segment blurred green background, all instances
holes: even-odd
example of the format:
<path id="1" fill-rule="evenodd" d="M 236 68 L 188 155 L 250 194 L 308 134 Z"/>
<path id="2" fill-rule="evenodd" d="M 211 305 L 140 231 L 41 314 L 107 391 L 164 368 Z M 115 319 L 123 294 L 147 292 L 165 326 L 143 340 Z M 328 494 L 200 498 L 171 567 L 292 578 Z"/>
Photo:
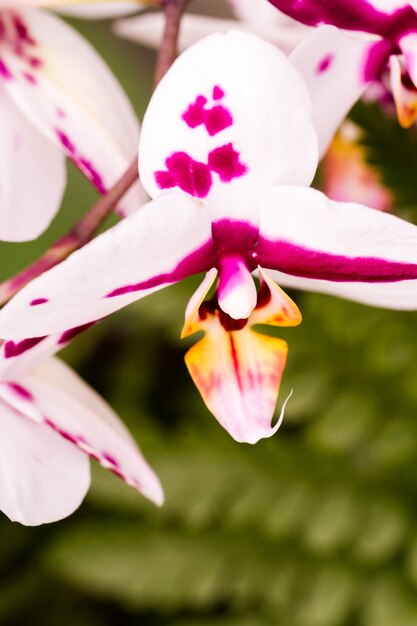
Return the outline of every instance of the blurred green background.
<path id="1" fill-rule="evenodd" d="M 74 342 L 62 355 L 114 406 L 132 430 L 146 457 L 160 475 L 168 500 L 160 511 L 114 477 L 94 465 L 93 486 L 81 509 L 66 521 L 31 530 L 0 518 L 0 626 L 113 626 L 117 625 L 204 626 L 413 626 L 417 625 L 417 314 L 381 311 L 315 294 L 293 294 L 305 318 L 301 327 L 277 332 L 290 343 L 290 351 L 281 397 L 294 390 L 282 428 L 274 438 L 252 446 L 235 444 L 207 412 L 182 363 L 187 344 L 179 340 L 185 305 L 198 281 L 189 280 L 122 311 Z M 374 107 L 359 105 L 351 115 L 363 129 L 370 156 L 395 194 L 398 214 L 417 222 L 417 140 L 415 131 L 402 131 L 394 120 L 388 120 Z M 122 81 L 141 117 L 150 96 L 154 53 L 112 37 L 109 23 L 71 22 L 95 44 Z M 95 196 L 79 174 L 69 167 L 69 186 L 62 211 L 47 234 L 35 243 L 0 246 L 2 279 L 25 265 L 87 210 Z M 194 3 L 193 8 L 219 10 L 222 2 Z"/>

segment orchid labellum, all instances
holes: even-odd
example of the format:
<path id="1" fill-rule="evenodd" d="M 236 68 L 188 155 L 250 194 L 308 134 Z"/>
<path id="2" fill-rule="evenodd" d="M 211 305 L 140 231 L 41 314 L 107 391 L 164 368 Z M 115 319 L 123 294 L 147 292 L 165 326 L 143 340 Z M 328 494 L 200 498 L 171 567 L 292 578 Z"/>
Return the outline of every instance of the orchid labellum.
<path id="1" fill-rule="evenodd" d="M 65 157 L 69 158 L 102 194 L 121 176 L 134 158 L 139 134 L 139 128 L 133 111 L 124 93 L 108 68 L 91 46 L 75 31 L 59 18 L 39 8 L 25 8 L 43 3 L 28 0 L 17 2 L 0 0 L 0 100 L 1 136 L 0 159 L 1 163 L 0 186 L 0 239 L 15 241 L 34 239 L 44 231 L 59 208 L 65 185 Z M 137 184 L 125 198 L 120 210 L 126 212 L 134 211 L 143 202 L 143 192 Z"/>
<path id="2" fill-rule="evenodd" d="M 36 525 L 61 519 L 74 511 L 84 498 L 90 483 L 89 456 L 94 459 L 158 505 L 162 505 L 163 493 L 158 479 L 143 457 L 132 438 L 120 420 L 107 404 L 67 366 L 52 355 L 67 344 L 81 329 L 73 329 L 69 332 L 28 341 L 5 341 L 0 348 L 0 509 L 11 519 L 27 525 Z"/>
<path id="3" fill-rule="evenodd" d="M 328 292 L 372 305 L 401 309 L 417 309 L 417 227 L 395 217 L 358 204 L 337 203 L 309 187 L 318 165 L 318 143 L 309 93 L 299 73 L 281 51 L 255 36 L 235 32 L 207 37 L 180 56 L 156 90 L 145 115 L 139 151 L 141 179 L 152 201 L 21 290 L 0 312 L 0 336 L 19 341 L 61 332 L 102 318 L 139 299 L 195 273 L 208 272 L 188 307 L 184 335 L 200 330 L 207 334 L 186 356 L 187 365 L 210 410 L 236 440 L 253 443 L 276 432 L 271 423 L 287 349 L 284 342 L 254 333 L 250 326 L 260 323 L 288 326 L 299 324 L 301 316 L 293 301 L 270 279 L 272 275 L 280 285 L 294 285 Z M 205 298 L 217 277 L 215 293 Z M 253 271 L 260 279 L 258 290 L 254 282 Z"/>
<path id="4" fill-rule="evenodd" d="M 268 0 L 280 11 L 308 26 L 327 24 L 352 32 L 368 43 L 368 49 L 360 69 L 363 82 L 379 81 L 389 88 L 394 98 L 400 123 L 405 127 L 411 126 L 417 119 L 417 5 L 414 1 L 394 0 L 338 0 L 334 2 L 315 2 L 311 0 Z M 329 58 L 337 56 L 338 48 L 328 49 Z"/>

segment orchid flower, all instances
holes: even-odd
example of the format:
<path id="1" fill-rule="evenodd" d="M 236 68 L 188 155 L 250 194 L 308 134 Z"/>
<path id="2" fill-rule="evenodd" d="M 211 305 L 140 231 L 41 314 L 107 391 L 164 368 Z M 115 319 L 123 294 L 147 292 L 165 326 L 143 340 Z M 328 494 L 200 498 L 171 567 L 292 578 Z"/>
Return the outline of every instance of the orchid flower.
<path id="1" fill-rule="evenodd" d="M 216 32 L 226 32 L 232 29 L 255 34 L 273 43 L 288 53 L 312 30 L 302 25 L 275 10 L 264 2 L 254 2 L 254 0 L 225 0 L 225 4 L 233 13 L 235 20 L 187 13 L 182 18 L 179 42 L 179 49 L 184 50 L 205 37 Z M 118 21 L 114 28 L 117 35 L 152 48 L 158 48 L 162 39 L 164 24 L 164 18 L 161 12 L 154 12 Z"/>
<path id="2" fill-rule="evenodd" d="M 345 121 L 322 162 L 322 187 L 327 196 L 336 201 L 361 203 L 381 211 L 390 211 L 393 206 L 393 197 L 391 193 L 383 184 L 377 169 L 366 161 L 366 147 L 360 144 L 362 130 L 351 121 Z"/>
<path id="3" fill-rule="evenodd" d="M 318 3 L 311 0 L 269 0 L 278 10 L 308 26 L 328 24 L 359 34 L 362 40 L 369 42 L 368 49 L 361 68 L 362 82 L 379 81 L 390 89 L 395 102 L 399 121 L 403 127 L 409 127 L 417 121 L 417 3 L 413 0 L 342 0 Z M 338 54 L 336 49 L 329 50 L 330 55 Z"/>
<path id="4" fill-rule="evenodd" d="M 193 274 L 208 273 L 187 308 L 184 336 L 201 328 L 207 335 L 186 357 L 188 367 L 210 410 L 236 440 L 253 443 L 276 432 L 271 422 L 286 354 L 286 343 L 251 332 L 252 324 L 297 325 L 302 319 L 297 307 L 270 278 L 272 271 L 285 284 L 295 282 L 373 305 L 401 309 L 417 308 L 417 227 L 398 218 L 358 204 L 336 203 L 310 187 L 318 163 L 318 144 L 309 94 L 302 78 L 284 54 L 274 46 L 252 35 L 234 32 L 209 36 L 181 55 L 157 87 L 145 116 L 139 150 L 141 179 L 152 201 L 22 289 L 0 312 L 0 336 L 20 341 L 59 332 L 102 318 L 143 297 Z M 213 297 L 204 300 L 217 276 L 219 280 Z M 260 286 L 258 292 L 251 274 L 260 272 Z"/>
<path id="5" fill-rule="evenodd" d="M 65 157 L 69 158 L 102 194 L 122 175 L 134 158 L 137 148 L 139 129 L 135 115 L 124 93 L 106 65 L 87 42 L 62 20 L 38 8 L 19 8 L 42 3 L 21 0 L 18 11 L 12 0 L 0 0 L 0 115 L 2 119 L 2 128 L 0 192 L 0 240 L 21 241 L 36 238 L 45 230 L 58 210 L 65 186 Z M 144 200 L 144 193 L 137 184 L 125 198 L 120 208 L 123 212 L 133 212 Z"/>
<path id="6" fill-rule="evenodd" d="M 88 489 L 90 482 L 89 456 L 94 459 L 158 505 L 163 503 L 163 492 L 157 477 L 149 466 L 121 421 L 107 404 L 65 364 L 51 355 L 65 346 L 83 329 L 71 329 L 70 331 L 53 336 L 20 342 L 4 341 L 0 348 L 0 509 L 12 520 L 28 525 L 36 525 L 62 519 L 78 508 Z"/>

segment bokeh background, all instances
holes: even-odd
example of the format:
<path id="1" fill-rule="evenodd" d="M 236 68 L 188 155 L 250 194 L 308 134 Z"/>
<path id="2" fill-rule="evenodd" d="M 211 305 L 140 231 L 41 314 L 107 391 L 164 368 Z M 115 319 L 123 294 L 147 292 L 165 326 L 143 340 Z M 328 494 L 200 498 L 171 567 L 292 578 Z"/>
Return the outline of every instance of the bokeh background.
<path id="1" fill-rule="evenodd" d="M 0 625 L 5 626 L 120 626 L 416 626 L 417 613 L 417 314 L 374 309 L 321 295 L 292 293 L 305 317 L 300 328 L 278 331 L 291 345 L 281 398 L 294 389 L 282 428 L 274 438 L 252 446 L 235 444 L 206 410 L 187 373 L 182 359 L 188 343 L 179 341 L 185 304 L 199 280 L 188 280 L 124 310 L 78 339 L 62 354 L 114 407 L 131 429 L 146 456 L 161 477 L 168 500 L 160 511 L 116 478 L 94 465 L 92 489 L 80 510 L 65 522 L 30 529 L 0 518 Z M 417 138 L 414 130 L 404 131 L 374 106 L 359 105 L 351 116 L 363 129 L 370 160 L 378 165 L 385 181 L 394 194 L 397 213 L 412 221 L 417 221 Z M 141 117 L 151 92 L 154 53 L 114 38 L 109 23 L 70 21 L 93 42 L 121 80 Z M 68 189 L 63 208 L 50 230 L 37 243 L 0 245 L 1 279 L 24 266 L 87 210 L 96 195 L 70 165 Z M 221 0 L 193 3 L 192 10 L 216 13 L 225 11 Z"/>

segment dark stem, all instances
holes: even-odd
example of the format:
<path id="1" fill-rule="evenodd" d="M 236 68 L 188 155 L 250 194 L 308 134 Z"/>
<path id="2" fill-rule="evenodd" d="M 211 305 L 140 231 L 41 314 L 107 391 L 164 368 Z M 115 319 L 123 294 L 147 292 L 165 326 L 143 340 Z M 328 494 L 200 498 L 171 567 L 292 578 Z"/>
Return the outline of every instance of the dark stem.
<path id="1" fill-rule="evenodd" d="M 70 231 L 55 242 L 40 258 L 16 275 L 0 284 L 0 305 L 4 304 L 29 282 L 65 259 L 73 252 L 82 247 L 91 240 L 95 233 L 115 208 L 124 195 L 139 178 L 137 158 L 114 186 L 94 204 L 88 212 Z M 177 48 L 181 19 L 189 0 L 161 0 L 165 14 L 165 30 L 158 57 L 155 73 L 155 87 L 170 68 L 177 55 Z"/>
<path id="2" fill-rule="evenodd" d="M 178 40 L 180 31 L 181 19 L 189 0 L 161 0 L 165 15 L 165 27 L 161 46 L 159 50 L 155 74 L 154 88 L 160 81 L 165 75 L 175 60 L 178 54 Z"/>

